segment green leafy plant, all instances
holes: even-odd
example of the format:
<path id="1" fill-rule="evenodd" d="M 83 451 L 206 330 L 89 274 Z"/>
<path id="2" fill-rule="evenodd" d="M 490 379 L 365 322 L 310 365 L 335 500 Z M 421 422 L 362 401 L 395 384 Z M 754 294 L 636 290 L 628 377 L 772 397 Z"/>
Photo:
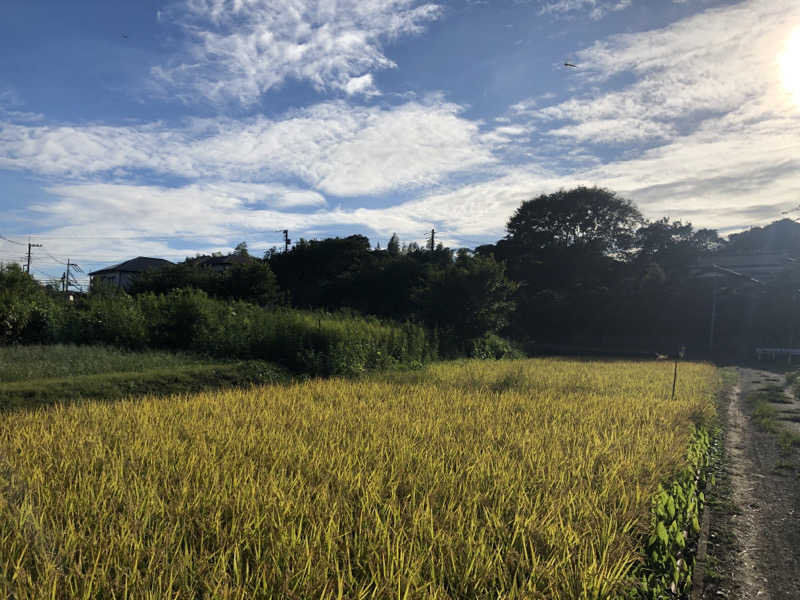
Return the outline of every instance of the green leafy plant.
<path id="1" fill-rule="evenodd" d="M 687 454 L 686 465 L 667 487 L 660 486 L 652 501 L 650 533 L 646 542 L 644 562 L 640 570 L 640 597 L 655 600 L 671 595 L 676 597 L 690 591 L 695 563 L 693 552 L 700 529 L 700 520 L 705 501 L 704 491 L 711 462 L 711 452 L 715 434 L 703 426 L 694 426 Z"/>

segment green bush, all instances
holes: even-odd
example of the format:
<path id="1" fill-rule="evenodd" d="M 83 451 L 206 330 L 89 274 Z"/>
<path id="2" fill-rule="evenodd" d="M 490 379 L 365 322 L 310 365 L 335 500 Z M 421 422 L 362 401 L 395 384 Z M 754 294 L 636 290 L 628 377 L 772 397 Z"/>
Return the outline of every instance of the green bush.
<path id="1" fill-rule="evenodd" d="M 191 349 L 206 352 L 207 340 L 214 337 L 214 330 L 219 328 L 219 319 L 216 308 L 219 303 L 211 300 L 205 292 L 190 288 L 184 288 L 161 295 L 143 294 L 135 298 L 146 323 L 149 344 L 153 347 L 176 349 Z"/>
<path id="2" fill-rule="evenodd" d="M 151 347 L 193 351 L 216 357 L 270 360 L 297 372 L 318 375 L 355 375 L 366 371 L 415 362 L 422 365 L 436 356 L 436 341 L 420 326 L 412 324 L 399 325 L 343 312 L 335 313 L 302 311 L 284 308 L 271 309 L 244 302 L 227 302 L 210 298 L 205 292 L 194 289 L 179 289 L 163 295 L 148 294 L 113 300 L 130 310 L 131 318 L 136 319 L 141 315 L 147 345 Z M 117 342 L 109 341 L 109 334 L 105 330 L 91 334 L 90 339 L 125 345 L 124 339 L 118 335 Z M 91 322 L 100 329 L 111 326 L 112 320 L 95 320 Z M 134 329 L 137 334 L 141 331 L 137 324 Z"/>
<path id="3" fill-rule="evenodd" d="M 0 268 L 0 344 L 33 343 L 102 344 L 123 348 L 183 350 L 226 359 L 261 359 L 279 363 L 295 372 L 317 375 L 355 375 L 366 371 L 399 365 L 422 364 L 437 356 L 437 338 L 418 325 L 390 323 L 344 311 L 333 313 L 261 306 L 243 301 L 227 301 L 214 298 L 204 291 L 193 288 L 175 289 L 163 294 L 150 292 L 132 296 L 120 290 L 100 288 L 72 303 L 65 303 L 62 297 L 50 293 L 17 267 Z"/>
<path id="4" fill-rule="evenodd" d="M 711 452 L 717 430 L 712 433 L 702 425 L 694 429 L 687 454 L 687 465 L 666 488 L 661 486 L 652 503 L 650 534 L 646 541 L 644 561 L 640 568 L 639 597 L 651 600 L 667 597 L 682 597 L 690 592 L 695 564 L 694 549 L 700 530 L 700 519 L 705 501 L 704 491 L 712 458 Z"/>
<path id="5" fill-rule="evenodd" d="M 71 341 L 84 344 L 102 344 L 135 349 L 145 347 L 148 343 L 146 319 L 139 306 L 131 297 L 124 293 L 91 295 L 83 301 L 80 309 L 71 308 L 68 313 L 68 321 L 73 323 L 70 334 Z"/>
<path id="6" fill-rule="evenodd" d="M 27 343 L 48 343 L 54 341 L 58 333 L 58 329 L 64 304 L 54 297 L 16 264 L 0 266 L 0 344 Z"/>
<path id="7" fill-rule="evenodd" d="M 513 345 L 510 341 L 493 333 L 489 333 L 470 341 L 470 358 L 489 359 L 518 358 L 524 358 L 524 353 Z"/>

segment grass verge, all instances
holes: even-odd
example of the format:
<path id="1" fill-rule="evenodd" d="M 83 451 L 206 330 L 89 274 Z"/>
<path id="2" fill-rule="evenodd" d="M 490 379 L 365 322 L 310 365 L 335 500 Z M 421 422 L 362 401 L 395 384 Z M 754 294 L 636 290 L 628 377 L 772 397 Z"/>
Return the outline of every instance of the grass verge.
<path id="1" fill-rule="evenodd" d="M 12 382 L 34 380 L 47 378 L 66 377 L 117 372 L 142 372 L 157 369 L 177 368 L 207 364 L 211 361 L 198 355 L 154 350 L 144 351 L 132 351 L 101 345 L 90 345 L 55 344 L 51 345 L 22 345 L 0 346 L 0 385 Z M 216 359 L 217 364 L 224 362 Z"/>
<path id="2" fill-rule="evenodd" d="M 114 400 L 131 396 L 176 394 L 198 392 L 228 387 L 244 387 L 255 384 L 282 383 L 290 381 L 290 377 L 286 371 L 279 367 L 263 361 L 243 361 L 221 364 L 199 364 L 161 368 L 138 371 L 94 374 L 65 377 L 31 379 L 0 384 L 0 411 L 32 408 L 54 404 L 61 404 L 84 400 Z"/>

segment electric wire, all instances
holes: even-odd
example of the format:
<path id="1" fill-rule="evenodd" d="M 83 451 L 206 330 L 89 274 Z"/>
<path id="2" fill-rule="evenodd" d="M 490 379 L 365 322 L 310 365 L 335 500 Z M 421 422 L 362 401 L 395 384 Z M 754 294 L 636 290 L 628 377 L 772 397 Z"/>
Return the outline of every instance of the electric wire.
<path id="1" fill-rule="evenodd" d="M 26 243 L 13 240 L 10 239 L 2 235 L 0 235 L 0 239 L 2 239 L 10 243 L 23 246 L 26 246 Z"/>

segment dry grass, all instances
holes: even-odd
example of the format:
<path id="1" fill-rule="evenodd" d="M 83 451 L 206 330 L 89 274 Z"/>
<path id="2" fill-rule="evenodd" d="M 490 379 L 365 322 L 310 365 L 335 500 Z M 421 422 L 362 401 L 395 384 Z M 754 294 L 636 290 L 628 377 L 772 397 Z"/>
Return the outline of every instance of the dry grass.
<path id="1" fill-rule="evenodd" d="M 641 532 L 648 526 L 651 495 L 683 463 L 692 421 L 712 415 L 717 373 L 709 365 L 683 365 L 677 400 L 670 402 L 671 366 L 662 363 L 531 361 L 441 363 L 422 371 L 366 380 L 315 380 L 286 387 L 276 386 L 136 402 L 93 403 L 0 415 L 0 597 L 39 598 L 612 598 L 624 591 Z"/>

